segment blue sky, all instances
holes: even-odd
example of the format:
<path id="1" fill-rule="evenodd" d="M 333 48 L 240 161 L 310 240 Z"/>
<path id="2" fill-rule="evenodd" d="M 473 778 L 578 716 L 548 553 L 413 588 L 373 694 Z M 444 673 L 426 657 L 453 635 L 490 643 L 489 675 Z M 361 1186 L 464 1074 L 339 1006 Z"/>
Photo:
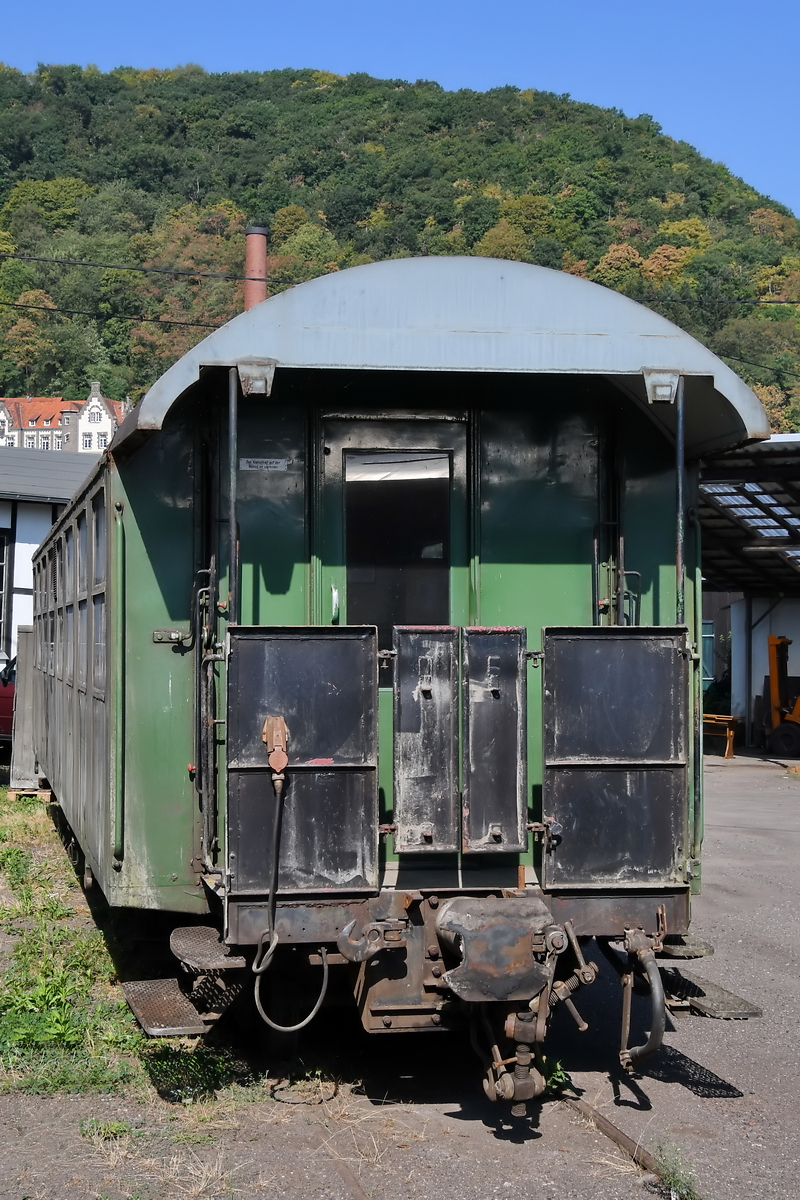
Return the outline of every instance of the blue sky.
<path id="1" fill-rule="evenodd" d="M 447 88 L 469 87 L 481 90 L 506 83 L 569 94 L 583 101 L 619 108 L 629 114 L 650 113 L 670 136 L 685 140 L 800 216 L 800 90 L 797 65 L 800 42 L 799 0 L 773 0 L 763 8 L 752 0 L 673 0 L 668 4 L 607 0 L 494 0 L 464 0 L 459 4 L 409 0 L 391 6 L 342 0 L 236 6 L 197 0 L 193 3 L 145 0 L 118 6 L 105 0 L 40 0 L 30 4 L 7 4 L 0 26 L 0 60 L 28 72 L 40 62 L 94 64 L 105 70 L 120 65 L 167 67 L 194 61 L 210 71 L 261 70 L 291 66 L 324 68 L 344 74 L 362 70 L 379 77 L 436 80 Z"/>

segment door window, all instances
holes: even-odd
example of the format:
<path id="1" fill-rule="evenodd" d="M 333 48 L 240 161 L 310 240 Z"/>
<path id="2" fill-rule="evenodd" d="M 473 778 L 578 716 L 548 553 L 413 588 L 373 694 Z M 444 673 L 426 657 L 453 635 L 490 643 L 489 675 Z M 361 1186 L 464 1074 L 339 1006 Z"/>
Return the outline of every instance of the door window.
<path id="1" fill-rule="evenodd" d="M 450 516 L 451 462 L 449 453 L 421 452 L 345 453 L 345 552 L 348 623 L 378 625 L 380 649 L 391 649 L 393 625 L 431 625 L 450 623 Z"/>

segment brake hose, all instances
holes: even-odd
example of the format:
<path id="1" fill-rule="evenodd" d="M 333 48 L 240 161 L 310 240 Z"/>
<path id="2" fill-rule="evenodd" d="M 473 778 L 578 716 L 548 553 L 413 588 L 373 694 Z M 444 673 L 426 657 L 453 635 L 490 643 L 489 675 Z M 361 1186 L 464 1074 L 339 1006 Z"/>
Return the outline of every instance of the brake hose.
<path id="1" fill-rule="evenodd" d="M 323 972 L 322 984 L 319 996 L 311 1012 L 299 1023 L 283 1027 L 271 1019 L 264 1009 L 261 999 L 261 979 L 270 966 L 279 941 L 275 926 L 279 870 L 279 857 L 283 808 L 284 773 L 275 773 L 272 780 L 275 793 L 275 809 L 272 836 L 272 857 L 267 909 L 268 925 L 260 936 L 252 970 L 255 976 L 254 996 L 257 1009 L 263 1021 L 276 1032 L 291 1033 L 298 1031 L 310 1024 L 319 1011 L 324 1001 L 328 989 L 329 967 L 326 947 L 320 947 Z M 268 937 L 268 944 L 265 949 L 264 943 Z"/>

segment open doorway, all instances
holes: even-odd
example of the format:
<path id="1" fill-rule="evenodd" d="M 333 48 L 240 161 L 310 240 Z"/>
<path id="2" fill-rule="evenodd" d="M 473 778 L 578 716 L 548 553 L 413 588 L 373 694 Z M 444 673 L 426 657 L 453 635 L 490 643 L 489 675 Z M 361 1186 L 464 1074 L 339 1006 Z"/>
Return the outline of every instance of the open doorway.
<path id="1" fill-rule="evenodd" d="M 345 547 L 347 623 L 378 625 L 379 649 L 391 649 L 393 625 L 442 625 L 450 622 L 450 577 L 451 559 L 450 530 L 451 456 L 445 452 L 346 452 L 344 464 L 345 500 Z"/>

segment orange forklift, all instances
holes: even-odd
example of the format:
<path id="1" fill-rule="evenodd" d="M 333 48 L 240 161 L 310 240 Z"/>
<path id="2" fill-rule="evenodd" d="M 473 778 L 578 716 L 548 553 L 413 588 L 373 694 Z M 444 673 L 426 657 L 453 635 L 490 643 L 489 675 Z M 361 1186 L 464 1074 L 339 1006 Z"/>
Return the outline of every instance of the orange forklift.
<path id="1" fill-rule="evenodd" d="M 767 727 L 767 744 L 769 752 L 781 757 L 800 757 L 800 696 L 790 695 L 788 669 L 788 648 L 793 641 L 785 636 L 768 635 L 769 672 L 768 681 L 769 690 L 764 699 L 765 723 Z"/>

